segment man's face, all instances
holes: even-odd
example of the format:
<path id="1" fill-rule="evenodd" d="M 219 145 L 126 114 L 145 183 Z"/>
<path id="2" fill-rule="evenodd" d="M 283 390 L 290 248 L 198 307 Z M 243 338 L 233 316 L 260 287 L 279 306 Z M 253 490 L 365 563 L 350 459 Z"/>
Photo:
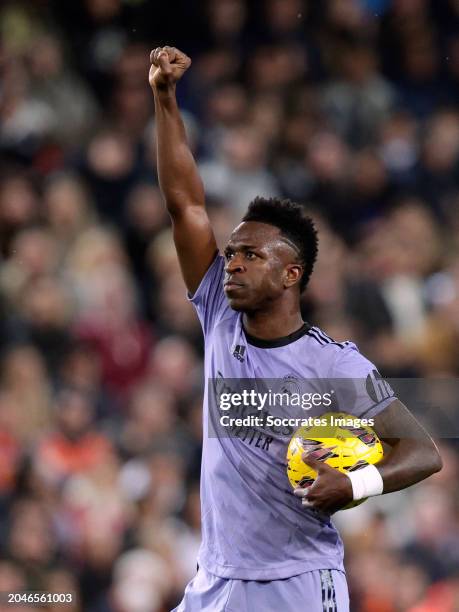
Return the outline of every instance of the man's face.
<path id="1" fill-rule="evenodd" d="M 298 261 L 298 252 L 295 246 L 282 236 L 279 229 L 271 225 L 259 222 L 250 221 L 241 223 L 232 233 L 225 251 L 226 264 L 225 271 L 224 290 L 232 309 L 245 312 L 253 312 L 265 309 L 282 296 L 285 290 L 299 281 L 302 273 L 302 268 Z"/>

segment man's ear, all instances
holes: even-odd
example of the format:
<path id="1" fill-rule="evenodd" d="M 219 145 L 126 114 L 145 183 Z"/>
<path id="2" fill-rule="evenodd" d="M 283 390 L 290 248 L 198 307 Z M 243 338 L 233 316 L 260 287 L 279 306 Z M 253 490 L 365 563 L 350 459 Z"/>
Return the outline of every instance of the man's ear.
<path id="1" fill-rule="evenodd" d="M 299 264 L 294 263 L 288 265 L 285 270 L 284 287 L 288 288 L 299 282 L 301 278 L 304 271 L 303 267 Z"/>

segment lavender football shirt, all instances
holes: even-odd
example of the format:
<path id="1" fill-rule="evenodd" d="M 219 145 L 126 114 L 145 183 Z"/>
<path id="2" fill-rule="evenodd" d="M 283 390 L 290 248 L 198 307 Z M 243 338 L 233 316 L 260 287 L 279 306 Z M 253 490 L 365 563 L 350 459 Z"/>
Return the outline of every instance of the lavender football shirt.
<path id="1" fill-rule="evenodd" d="M 205 341 L 205 387 L 203 413 L 203 449 L 201 477 L 202 542 L 197 562 L 209 572 L 219 577 L 249 580 L 272 580 L 286 578 L 315 569 L 343 569 L 343 548 L 341 539 L 329 517 L 303 507 L 300 500 L 294 496 L 286 474 L 286 453 L 288 440 L 247 429 L 240 437 L 209 436 L 209 410 L 215 410 L 211 401 L 212 379 L 259 379 L 318 380 L 350 378 L 365 381 L 377 371 L 374 365 L 361 355 L 353 343 L 334 343 L 318 328 L 307 328 L 288 342 L 272 348 L 247 337 L 242 326 L 242 314 L 231 310 L 223 290 L 224 258 L 219 254 L 208 270 L 194 295 L 190 298 L 196 309 L 203 329 Z M 352 405 L 334 406 L 358 417 L 372 418 L 395 399 L 384 395 L 375 398 L 364 385 L 353 394 Z"/>

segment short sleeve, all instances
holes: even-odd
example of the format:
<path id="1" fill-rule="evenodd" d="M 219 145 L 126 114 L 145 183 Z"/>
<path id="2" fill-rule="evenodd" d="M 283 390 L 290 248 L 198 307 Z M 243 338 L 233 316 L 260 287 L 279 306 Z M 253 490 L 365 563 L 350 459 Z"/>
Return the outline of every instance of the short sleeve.
<path id="1" fill-rule="evenodd" d="M 196 310 L 205 336 L 209 333 L 224 313 L 229 309 L 229 305 L 223 289 L 224 269 L 224 259 L 222 255 L 217 255 L 202 279 L 200 284 L 193 295 L 188 294 L 188 298 L 194 306 Z"/>
<path id="2" fill-rule="evenodd" d="M 375 365 L 361 354 L 353 343 L 348 343 L 340 349 L 333 366 L 331 376 L 336 394 L 335 402 L 339 411 L 347 413 L 359 418 L 373 418 L 383 410 L 396 399 L 395 393 L 389 383 L 382 378 Z"/>

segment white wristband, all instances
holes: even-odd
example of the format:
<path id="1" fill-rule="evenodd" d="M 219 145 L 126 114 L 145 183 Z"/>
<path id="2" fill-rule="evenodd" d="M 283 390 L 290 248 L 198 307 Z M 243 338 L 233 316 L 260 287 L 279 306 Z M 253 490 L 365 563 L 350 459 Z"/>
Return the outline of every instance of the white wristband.
<path id="1" fill-rule="evenodd" d="M 353 472 L 345 472 L 351 481 L 354 500 L 360 500 L 365 498 L 382 494 L 384 485 L 382 477 L 378 469 L 373 465 L 369 465 L 364 468 Z"/>

